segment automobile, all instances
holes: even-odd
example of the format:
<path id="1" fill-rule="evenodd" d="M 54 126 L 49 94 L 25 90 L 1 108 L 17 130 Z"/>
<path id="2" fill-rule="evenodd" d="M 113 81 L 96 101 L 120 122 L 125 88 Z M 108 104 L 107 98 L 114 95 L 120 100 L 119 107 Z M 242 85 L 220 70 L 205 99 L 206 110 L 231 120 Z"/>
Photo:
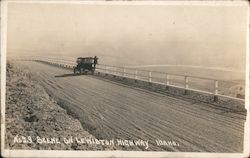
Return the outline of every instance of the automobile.
<path id="1" fill-rule="evenodd" d="M 74 74 L 88 74 L 90 72 L 92 74 L 94 74 L 95 68 L 95 66 L 97 62 L 95 61 L 96 59 L 96 57 L 92 58 L 94 57 L 78 57 L 76 61 L 77 65 L 73 68 L 74 72 Z"/>

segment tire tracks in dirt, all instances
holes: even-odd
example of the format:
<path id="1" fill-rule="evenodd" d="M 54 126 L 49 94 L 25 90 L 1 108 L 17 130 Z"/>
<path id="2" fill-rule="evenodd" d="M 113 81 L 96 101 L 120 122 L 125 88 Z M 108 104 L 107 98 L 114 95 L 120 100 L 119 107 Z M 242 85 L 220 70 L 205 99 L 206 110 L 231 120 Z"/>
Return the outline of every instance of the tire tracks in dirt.
<path id="1" fill-rule="evenodd" d="M 57 98 L 61 105 L 69 111 L 69 113 L 79 119 L 85 129 L 98 138 L 113 139 L 111 138 L 134 139 L 138 139 L 149 140 L 153 143 L 156 139 L 169 140 L 173 140 L 179 143 L 179 147 L 169 147 L 157 146 L 151 143 L 150 150 L 185 151 L 230 152 L 241 152 L 243 148 L 244 116 L 233 111 L 228 111 L 225 109 L 217 107 L 201 102 L 195 102 L 172 97 L 162 94 L 111 82 L 89 76 L 72 76 L 57 78 L 54 76 L 64 74 L 68 74 L 72 73 L 71 71 L 39 63 L 29 62 L 23 62 L 22 65 L 26 65 L 37 77 L 38 83 L 44 86 L 49 91 L 51 96 Z M 144 150 L 139 148 L 137 150 Z"/>

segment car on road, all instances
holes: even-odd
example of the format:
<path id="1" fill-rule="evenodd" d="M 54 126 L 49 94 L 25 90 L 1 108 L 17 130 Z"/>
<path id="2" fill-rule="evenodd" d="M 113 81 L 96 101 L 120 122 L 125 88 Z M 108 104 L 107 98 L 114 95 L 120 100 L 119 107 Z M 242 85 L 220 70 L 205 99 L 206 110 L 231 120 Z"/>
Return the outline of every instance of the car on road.
<path id="1" fill-rule="evenodd" d="M 81 74 L 86 74 L 90 72 L 92 74 L 94 74 L 96 62 L 96 57 L 78 57 L 76 61 L 77 64 L 74 68 L 74 74 L 78 73 Z"/>

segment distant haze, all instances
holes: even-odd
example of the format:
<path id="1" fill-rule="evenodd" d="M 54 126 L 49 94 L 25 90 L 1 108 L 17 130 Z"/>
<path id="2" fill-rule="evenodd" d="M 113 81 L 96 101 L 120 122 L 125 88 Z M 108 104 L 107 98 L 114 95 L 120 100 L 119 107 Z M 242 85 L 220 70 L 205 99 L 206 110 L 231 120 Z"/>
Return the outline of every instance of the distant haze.
<path id="1" fill-rule="evenodd" d="M 178 65 L 188 65 L 214 67 L 228 68 L 243 72 L 245 68 L 246 38 L 246 31 L 248 27 L 247 20 L 247 6 L 160 6 L 146 5 L 142 6 L 128 5 L 124 6 L 120 5 L 97 5 L 75 4 L 23 4 L 13 3 L 8 5 L 8 55 L 31 55 L 64 56 L 74 57 L 81 56 L 92 56 L 97 55 L 102 63 L 118 65 L 151 65 L 155 64 Z"/>

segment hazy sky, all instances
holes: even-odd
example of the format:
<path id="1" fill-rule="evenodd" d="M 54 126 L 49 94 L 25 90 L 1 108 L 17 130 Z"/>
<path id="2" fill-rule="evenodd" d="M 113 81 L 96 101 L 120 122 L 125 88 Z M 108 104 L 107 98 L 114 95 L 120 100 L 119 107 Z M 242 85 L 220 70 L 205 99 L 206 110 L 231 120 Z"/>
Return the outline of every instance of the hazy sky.
<path id="1" fill-rule="evenodd" d="M 8 54 L 14 54 L 23 55 L 27 54 L 40 55 L 50 55 L 57 56 L 59 55 L 74 56 L 98 55 L 100 59 L 103 63 L 116 64 L 167 64 L 198 65 L 216 67 L 223 67 L 241 70 L 245 67 L 246 30 L 248 26 L 247 21 L 247 6 L 159 6 L 112 5 L 60 4 L 14 4 L 9 4 L 8 11 Z"/>

